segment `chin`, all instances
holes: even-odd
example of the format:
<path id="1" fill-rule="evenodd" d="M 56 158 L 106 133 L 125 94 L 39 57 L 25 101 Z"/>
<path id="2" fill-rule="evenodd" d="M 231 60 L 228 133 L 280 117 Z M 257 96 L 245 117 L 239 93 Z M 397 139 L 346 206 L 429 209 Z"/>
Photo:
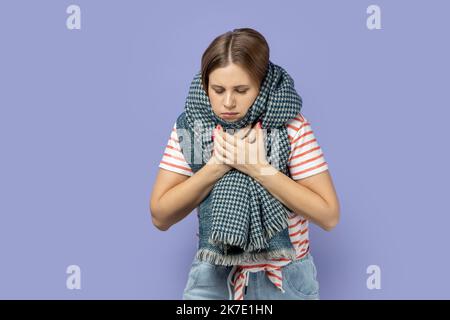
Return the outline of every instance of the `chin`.
<path id="1" fill-rule="evenodd" d="M 227 119 L 221 118 L 223 121 L 228 122 L 236 122 L 240 120 L 240 118 L 236 119 Z"/>

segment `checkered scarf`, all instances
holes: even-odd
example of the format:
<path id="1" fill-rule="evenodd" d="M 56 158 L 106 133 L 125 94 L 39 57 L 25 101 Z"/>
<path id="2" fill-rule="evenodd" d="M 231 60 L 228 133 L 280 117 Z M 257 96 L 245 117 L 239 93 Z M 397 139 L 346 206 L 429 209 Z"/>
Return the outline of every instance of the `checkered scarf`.
<path id="1" fill-rule="evenodd" d="M 216 182 L 208 197 L 211 203 L 206 213 L 199 214 L 200 219 L 199 224 L 207 223 L 208 245 L 197 255 L 204 260 L 223 265 L 233 265 L 248 261 L 255 261 L 279 257 L 295 258 L 295 251 L 289 239 L 288 224 L 288 208 L 269 193 L 264 187 L 251 177 L 235 169 L 231 169 L 221 179 Z M 209 160 L 213 148 L 212 131 L 219 123 L 229 134 L 250 124 L 254 125 L 257 121 L 261 121 L 268 160 L 271 165 L 289 177 L 288 161 L 290 149 L 286 123 L 300 112 L 303 101 L 294 88 L 294 81 L 283 68 L 269 61 L 266 74 L 261 84 L 260 92 L 244 117 L 236 122 L 229 122 L 220 118 L 213 112 L 208 97 L 203 89 L 200 71 L 196 74 L 190 86 L 183 113 L 177 118 L 177 131 L 182 151 L 194 173 L 201 169 Z"/>

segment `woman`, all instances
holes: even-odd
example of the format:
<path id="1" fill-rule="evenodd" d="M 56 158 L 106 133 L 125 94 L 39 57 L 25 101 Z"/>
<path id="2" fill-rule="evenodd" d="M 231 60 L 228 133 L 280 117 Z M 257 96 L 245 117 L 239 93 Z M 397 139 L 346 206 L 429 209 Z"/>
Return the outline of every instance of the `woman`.
<path id="1" fill-rule="evenodd" d="M 160 230 L 166 230 L 197 208 L 199 220 L 199 249 L 193 261 L 182 299 L 319 299 L 319 287 L 316 268 L 309 248 L 308 222 L 311 221 L 329 232 L 339 221 L 339 204 L 327 164 L 309 123 L 300 110 L 301 98 L 296 94 L 292 80 L 284 69 L 269 61 L 269 46 L 261 33 L 249 28 L 242 28 L 217 36 L 202 56 L 201 71 L 192 82 L 184 113 L 176 121 L 164 154 L 151 196 L 150 206 L 153 224 Z M 182 129 L 191 128 L 194 119 L 201 121 L 213 135 L 210 139 L 185 139 Z M 191 154 L 185 151 L 195 144 L 208 148 L 209 159 L 196 164 Z M 281 212 L 288 212 L 282 223 L 265 223 Z M 267 215 L 259 221 L 254 212 Z M 236 215 L 240 220 L 230 222 L 228 218 Z M 224 190 L 227 186 L 233 190 Z"/>

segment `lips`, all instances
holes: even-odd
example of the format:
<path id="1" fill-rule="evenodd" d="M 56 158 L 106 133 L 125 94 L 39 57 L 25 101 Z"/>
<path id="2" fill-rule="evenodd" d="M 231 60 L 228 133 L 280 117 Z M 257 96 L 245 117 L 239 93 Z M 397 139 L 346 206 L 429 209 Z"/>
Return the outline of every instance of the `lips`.
<path id="1" fill-rule="evenodd" d="M 237 118 L 238 117 L 238 113 L 222 113 L 221 116 L 221 118 L 226 119 L 233 120 Z"/>

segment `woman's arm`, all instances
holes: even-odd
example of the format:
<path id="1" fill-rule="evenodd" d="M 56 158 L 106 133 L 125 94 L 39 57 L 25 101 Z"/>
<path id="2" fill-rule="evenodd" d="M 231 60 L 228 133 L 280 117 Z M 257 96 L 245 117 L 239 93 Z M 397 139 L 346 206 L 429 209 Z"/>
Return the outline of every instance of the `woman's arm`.
<path id="1" fill-rule="evenodd" d="M 330 176 L 328 170 L 306 178 L 295 181 L 278 170 L 267 162 L 262 129 L 259 124 L 250 133 L 247 139 L 237 139 L 220 129 L 216 131 L 218 147 L 217 150 L 225 160 L 225 163 L 242 172 L 252 177 L 257 181 L 269 192 L 293 212 L 309 220 L 311 220 L 325 230 L 330 231 L 338 223 L 340 214 L 339 205 L 335 190 Z M 242 155 L 247 155 L 252 159 L 249 161 Z"/>
<path id="2" fill-rule="evenodd" d="M 163 231 L 168 230 L 171 226 L 184 218 L 198 206 L 201 202 L 209 193 L 214 185 L 230 168 L 224 165 L 209 163 L 203 166 L 200 170 L 190 177 L 163 169 L 159 170 L 152 193 L 150 203 L 150 208 L 153 224 L 159 229 Z"/>
<path id="3" fill-rule="evenodd" d="M 174 224 L 186 217 L 192 210 L 196 208 L 209 193 L 217 181 L 232 168 L 224 163 L 225 159 L 217 152 L 218 142 L 214 140 L 213 152 L 207 163 L 198 171 L 193 175 L 189 177 L 185 175 L 169 171 L 161 168 L 158 173 L 152 193 L 150 203 L 150 208 L 153 224 L 159 229 L 163 231 L 167 230 Z M 250 129 L 250 125 L 239 130 L 236 134 L 237 137 L 243 138 Z"/>
<path id="4" fill-rule="evenodd" d="M 302 216 L 307 219 L 311 220 L 325 230 L 329 231 L 337 225 L 340 215 L 340 207 L 333 183 L 328 170 L 322 172 L 312 176 L 302 179 L 296 181 L 285 175 L 269 164 L 253 166 L 253 169 L 247 172 L 276 198 L 295 213 Z"/>

